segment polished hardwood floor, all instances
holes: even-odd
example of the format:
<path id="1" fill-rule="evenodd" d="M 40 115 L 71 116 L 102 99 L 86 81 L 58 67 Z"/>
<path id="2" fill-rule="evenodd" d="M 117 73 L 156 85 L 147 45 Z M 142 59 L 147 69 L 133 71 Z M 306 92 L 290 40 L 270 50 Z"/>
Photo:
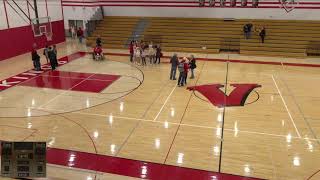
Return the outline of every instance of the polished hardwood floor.
<path id="1" fill-rule="evenodd" d="M 199 170 L 209 173 L 214 172 L 265 179 L 297 180 L 308 179 L 314 180 L 319 179 L 320 159 L 320 96 L 319 92 L 320 66 L 320 58 L 304 59 L 242 56 L 234 54 L 194 54 L 198 60 L 194 79 L 188 79 L 185 87 L 177 87 L 177 81 L 169 80 L 170 66 L 168 58 L 163 58 L 162 63 L 144 66 L 131 64 L 125 50 L 115 50 L 107 49 L 107 61 L 93 61 L 91 55 L 77 52 L 88 52 L 92 50 L 69 39 L 67 43 L 58 44 L 59 58 L 73 54 L 79 55 L 68 59 L 54 72 L 47 70 L 32 77 L 20 73 L 32 73 L 32 64 L 29 54 L 22 55 L 0 62 L 0 79 L 7 81 L 0 83 L 7 88 L 0 92 L 0 139 L 6 141 L 47 141 L 50 149 L 64 149 L 65 153 L 80 152 L 92 153 L 106 157 L 133 160 L 142 164 L 142 173 L 137 175 L 133 173 L 124 174 L 119 171 L 110 171 L 78 165 L 73 167 L 51 158 L 48 165 L 48 178 L 53 179 L 129 179 L 153 177 L 147 169 L 150 163 L 167 167 L 181 167 Z M 256 84 L 260 86 L 248 90 L 248 85 Z M 18 77 L 19 83 L 12 83 L 12 77 Z M 191 53 L 178 53 L 183 58 Z M 164 52 L 165 56 L 171 56 L 173 52 Z M 95 159 L 86 162 L 95 164 Z M 196 87 L 188 91 L 187 87 Z M 42 56 L 43 65 L 46 62 Z M 221 179 L 217 173 L 217 178 Z"/>

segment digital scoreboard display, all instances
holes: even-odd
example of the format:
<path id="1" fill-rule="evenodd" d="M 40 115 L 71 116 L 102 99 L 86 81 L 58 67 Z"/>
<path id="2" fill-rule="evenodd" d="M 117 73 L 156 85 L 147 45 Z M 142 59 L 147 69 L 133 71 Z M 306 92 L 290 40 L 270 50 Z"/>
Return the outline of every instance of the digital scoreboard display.
<path id="1" fill-rule="evenodd" d="M 1 176 L 15 178 L 37 178 L 46 177 L 46 142 L 1 142 Z"/>
<path id="2" fill-rule="evenodd" d="M 28 142 L 15 142 L 14 145 L 14 149 L 17 150 L 33 150 L 33 145 L 35 144 Z"/>

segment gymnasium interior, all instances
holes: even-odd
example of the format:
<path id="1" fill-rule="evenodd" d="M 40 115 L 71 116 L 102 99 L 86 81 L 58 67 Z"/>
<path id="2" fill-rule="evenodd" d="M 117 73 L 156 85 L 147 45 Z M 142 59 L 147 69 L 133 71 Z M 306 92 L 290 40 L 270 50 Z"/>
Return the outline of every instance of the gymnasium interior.
<path id="1" fill-rule="evenodd" d="M 320 0 L 93 0 L 0 0 L 0 179 L 79 180 L 133 180 L 137 179 L 160 180 L 320 180 L 320 84 Z"/>

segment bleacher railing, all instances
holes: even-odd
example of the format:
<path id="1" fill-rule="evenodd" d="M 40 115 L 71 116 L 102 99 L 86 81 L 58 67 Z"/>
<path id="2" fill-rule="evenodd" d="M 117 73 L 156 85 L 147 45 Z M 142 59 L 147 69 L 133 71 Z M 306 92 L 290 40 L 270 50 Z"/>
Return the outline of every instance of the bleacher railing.
<path id="1" fill-rule="evenodd" d="M 240 38 L 221 38 L 220 43 L 220 52 L 240 52 Z"/>
<path id="2" fill-rule="evenodd" d="M 320 56 L 320 41 L 310 41 L 307 47 L 306 52 L 307 56 Z"/>

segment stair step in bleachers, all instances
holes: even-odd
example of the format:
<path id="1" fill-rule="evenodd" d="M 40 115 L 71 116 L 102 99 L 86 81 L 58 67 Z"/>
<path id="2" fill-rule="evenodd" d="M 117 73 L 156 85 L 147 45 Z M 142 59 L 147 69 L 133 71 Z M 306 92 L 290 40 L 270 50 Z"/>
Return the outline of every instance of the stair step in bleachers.
<path id="1" fill-rule="evenodd" d="M 126 41 L 130 38 L 135 30 L 135 28 L 141 19 L 148 21 L 148 25 L 139 34 L 147 39 L 161 44 L 163 51 L 186 52 L 211 53 L 219 53 L 220 49 L 224 49 L 225 47 L 238 49 L 240 54 L 270 56 L 299 57 L 304 57 L 309 53 L 317 54 L 319 49 L 310 49 L 309 45 L 311 41 L 320 41 L 320 21 L 276 20 L 259 20 L 237 19 L 233 21 L 223 21 L 223 19 L 203 18 L 181 18 L 159 17 L 105 17 L 103 21 L 97 28 L 93 36 L 88 38 L 87 45 L 94 46 L 96 35 L 101 35 L 105 48 L 125 48 Z M 252 23 L 254 26 L 251 39 L 245 39 L 242 30 L 245 23 Z M 258 31 L 262 26 L 266 27 L 267 35 L 265 39 L 265 43 L 261 43 L 258 35 Z"/>

